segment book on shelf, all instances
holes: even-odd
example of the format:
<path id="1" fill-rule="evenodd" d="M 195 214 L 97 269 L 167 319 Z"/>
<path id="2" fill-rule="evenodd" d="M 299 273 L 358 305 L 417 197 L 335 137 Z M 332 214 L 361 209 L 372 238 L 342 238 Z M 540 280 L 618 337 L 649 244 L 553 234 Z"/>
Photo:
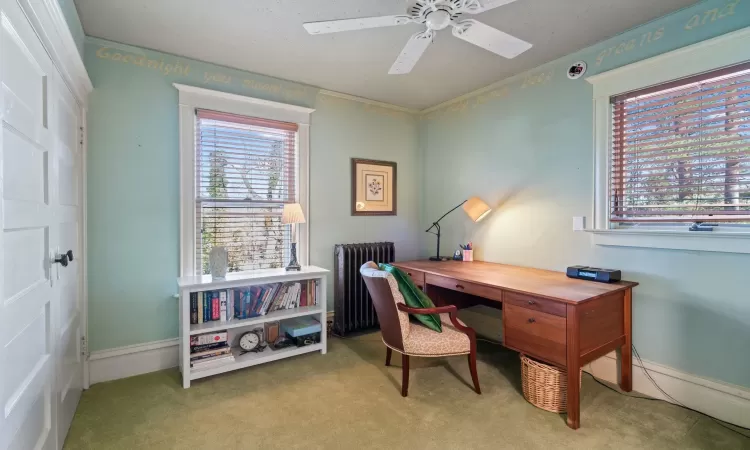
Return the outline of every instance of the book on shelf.
<path id="1" fill-rule="evenodd" d="M 208 350 L 203 352 L 192 354 L 190 358 L 191 362 L 202 360 L 214 359 L 217 357 L 226 355 L 231 353 L 231 350 L 229 346 L 225 346 L 225 347 L 217 349 Z"/>
<path id="2" fill-rule="evenodd" d="M 274 283 L 213 291 L 207 291 L 190 294 L 190 324 L 197 324 L 215 321 L 228 322 L 234 319 L 245 319 L 257 317 L 276 311 L 317 305 L 317 284 L 314 279 L 281 283 Z"/>
<path id="3" fill-rule="evenodd" d="M 190 350 L 191 354 L 197 353 L 208 350 L 222 348 L 227 346 L 227 341 L 221 342 L 214 342 L 206 344 L 196 345 L 191 345 Z"/>
<path id="4" fill-rule="evenodd" d="M 191 362 L 190 364 L 191 368 L 198 370 L 207 369 L 222 366 L 231 363 L 235 362 L 235 357 L 231 354 L 225 355 L 209 359 Z"/>
<path id="5" fill-rule="evenodd" d="M 214 333 L 206 333 L 190 337 L 190 365 L 194 368 L 207 368 L 229 363 L 234 361 L 234 357 L 231 351 L 228 340 L 228 333 L 225 331 Z"/>
<path id="6" fill-rule="evenodd" d="M 228 313 L 227 306 L 227 291 L 220 291 L 219 294 L 220 309 L 219 312 L 219 320 L 223 322 L 228 322 L 227 311 Z"/>
<path id="7" fill-rule="evenodd" d="M 198 323 L 198 293 L 190 293 L 190 316 L 191 324 Z"/>
<path id="8" fill-rule="evenodd" d="M 212 291 L 211 310 L 211 319 L 209 320 L 215 321 L 220 319 L 220 308 L 219 291 Z"/>
<path id="9" fill-rule="evenodd" d="M 225 330 L 220 332 L 212 333 L 207 333 L 196 335 L 190 336 L 190 345 L 193 346 L 210 344 L 212 343 L 227 342 L 228 334 Z"/>

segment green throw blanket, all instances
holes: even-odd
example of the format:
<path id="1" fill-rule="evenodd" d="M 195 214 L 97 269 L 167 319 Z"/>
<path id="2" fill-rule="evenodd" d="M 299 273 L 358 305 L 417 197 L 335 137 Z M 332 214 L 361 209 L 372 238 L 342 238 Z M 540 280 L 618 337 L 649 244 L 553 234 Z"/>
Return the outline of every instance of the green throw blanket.
<path id="1" fill-rule="evenodd" d="M 389 264 L 379 264 L 379 268 L 392 274 L 396 280 L 400 291 L 404 298 L 406 305 L 413 308 L 434 308 L 435 306 L 426 294 L 416 286 L 409 276 L 400 269 Z M 442 332 L 442 326 L 439 314 L 411 314 L 418 320 L 431 329 L 438 332 Z"/>

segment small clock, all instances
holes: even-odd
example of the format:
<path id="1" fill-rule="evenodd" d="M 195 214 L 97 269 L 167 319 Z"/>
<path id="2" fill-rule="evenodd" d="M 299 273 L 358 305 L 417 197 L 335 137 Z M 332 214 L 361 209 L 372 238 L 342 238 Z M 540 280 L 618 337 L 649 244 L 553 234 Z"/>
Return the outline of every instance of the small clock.
<path id="1" fill-rule="evenodd" d="M 266 345 L 262 345 L 262 339 L 263 329 L 255 329 L 250 331 L 246 332 L 240 336 L 239 343 L 242 353 L 251 352 L 259 352 L 264 350 Z"/>

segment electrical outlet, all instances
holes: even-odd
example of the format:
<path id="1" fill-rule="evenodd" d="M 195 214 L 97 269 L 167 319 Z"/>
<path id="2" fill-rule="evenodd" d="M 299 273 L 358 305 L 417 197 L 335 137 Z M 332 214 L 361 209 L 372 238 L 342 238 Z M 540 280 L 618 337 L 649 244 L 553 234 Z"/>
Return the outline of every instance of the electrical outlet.
<path id="1" fill-rule="evenodd" d="M 574 217 L 573 218 L 573 231 L 584 231 L 585 229 L 585 217 L 581 216 L 576 216 Z"/>

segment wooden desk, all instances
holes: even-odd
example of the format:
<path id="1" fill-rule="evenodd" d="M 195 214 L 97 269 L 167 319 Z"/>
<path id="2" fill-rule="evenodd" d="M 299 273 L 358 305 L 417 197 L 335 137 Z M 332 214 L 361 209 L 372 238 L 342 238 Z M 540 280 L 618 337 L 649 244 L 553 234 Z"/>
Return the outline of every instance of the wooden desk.
<path id="1" fill-rule="evenodd" d="M 568 378 L 568 404 L 567 425 L 576 430 L 580 425 L 580 367 L 616 349 L 620 349 L 620 387 L 627 392 L 632 391 L 631 312 L 632 289 L 637 283 L 624 281 L 608 284 L 568 278 L 564 273 L 477 261 L 473 262 L 460 262 L 408 261 L 393 263 L 408 274 L 431 298 L 437 305 L 454 304 L 460 308 L 482 304 L 503 309 L 503 344 L 507 347 L 567 370 Z"/>

